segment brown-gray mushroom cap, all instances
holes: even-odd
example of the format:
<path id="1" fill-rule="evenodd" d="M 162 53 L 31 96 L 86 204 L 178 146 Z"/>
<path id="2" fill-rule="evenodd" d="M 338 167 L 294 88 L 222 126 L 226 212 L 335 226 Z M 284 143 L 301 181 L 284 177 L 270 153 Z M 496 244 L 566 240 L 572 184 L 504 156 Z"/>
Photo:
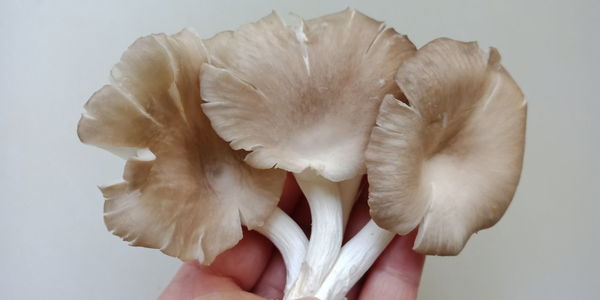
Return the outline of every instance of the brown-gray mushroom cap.
<path id="1" fill-rule="evenodd" d="M 257 169 L 277 167 L 296 173 L 309 169 L 331 181 L 342 181 L 364 173 L 364 152 L 384 94 L 401 94 L 393 79 L 399 65 L 416 51 L 414 45 L 404 36 L 355 10 L 348 10 L 302 22 L 296 30 L 287 26 L 277 14 L 273 13 L 254 23 L 244 25 L 236 31 L 222 33 L 207 41 L 210 63 L 203 66 L 201 77 L 202 85 L 203 109 L 218 134 L 230 143 L 233 148 L 251 151 L 245 160 Z M 220 51 L 225 44 L 229 51 Z"/>
<path id="2" fill-rule="evenodd" d="M 371 216 L 379 226 L 404 235 L 419 226 L 414 248 L 421 253 L 441 255 L 457 255 L 472 234 L 495 224 L 503 215 L 514 195 L 521 173 L 525 139 L 526 105 L 522 92 L 500 63 L 500 56 L 494 47 L 488 52 L 481 51 L 476 43 L 466 43 L 445 39 L 437 39 L 427 44 L 401 66 L 396 77 L 397 83 L 408 99 L 409 106 L 389 95 L 384 99 L 366 154 L 370 186 L 369 201 Z"/>
<path id="3" fill-rule="evenodd" d="M 108 149 L 127 158 L 122 182 L 101 188 L 105 198 L 105 222 L 108 229 L 133 245 L 161 249 L 164 253 L 184 260 L 197 259 L 208 264 L 220 253 L 236 244 L 242 238 L 241 223 L 251 228 L 261 225 L 276 206 L 283 184 L 285 173 L 277 170 L 255 170 L 243 162 L 244 153 L 233 150 L 215 134 L 201 108 L 199 77 L 201 64 L 206 62 L 206 50 L 201 40 L 191 31 L 185 30 L 172 36 L 158 34 L 138 39 L 124 54 L 111 73 L 111 83 L 95 93 L 87 103 L 78 127 L 78 135 L 83 142 Z"/>

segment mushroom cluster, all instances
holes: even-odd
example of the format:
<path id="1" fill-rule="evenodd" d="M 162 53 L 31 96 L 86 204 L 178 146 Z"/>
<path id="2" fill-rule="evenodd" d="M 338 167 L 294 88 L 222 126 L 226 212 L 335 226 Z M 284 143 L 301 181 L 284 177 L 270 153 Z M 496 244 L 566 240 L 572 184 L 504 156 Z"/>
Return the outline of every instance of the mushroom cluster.
<path id="1" fill-rule="evenodd" d="M 407 37 L 357 11 L 348 10 L 287 26 L 276 12 L 234 31 L 223 32 L 204 40 L 188 29 L 174 35 L 157 34 L 138 39 L 124 54 L 111 73 L 111 83 L 98 90 L 86 104 L 77 132 L 82 142 L 104 148 L 126 159 L 123 182 L 102 187 L 106 227 L 114 234 L 136 246 L 159 249 L 167 255 L 208 264 L 242 238 L 242 226 L 258 231 L 272 241 L 282 254 L 287 270 L 285 299 L 316 297 L 323 300 L 341 299 L 374 262 L 395 235 L 418 230 L 414 251 L 435 255 L 457 255 L 473 233 L 492 226 L 501 218 L 513 197 L 520 176 L 525 138 L 526 103 L 518 86 L 502 66 L 497 49 L 481 50 L 477 44 L 438 38 L 418 50 Z M 277 205 L 287 172 L 292 173 L 309 203 L 312 221 L 310 238 Z M 347 243 L 341 245 L 345 226 L 363 175 L 368 177 L 371 221 Z"/>

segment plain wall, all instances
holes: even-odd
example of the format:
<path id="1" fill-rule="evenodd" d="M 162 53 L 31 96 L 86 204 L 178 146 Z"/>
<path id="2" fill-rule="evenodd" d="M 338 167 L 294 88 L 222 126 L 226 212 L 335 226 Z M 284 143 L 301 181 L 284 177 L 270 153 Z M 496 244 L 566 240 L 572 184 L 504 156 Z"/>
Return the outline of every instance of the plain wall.
<path id="1" fill-rule="evenodd" d="M 523 89 L 529 102 L 527 149 L 522 180 L 513 204 L 498 225 L 473 237 L 461 256 L 446 258 L 431 257 L 427 260 L 419 298 L 423 300 L 440 299 L 597 299 L 600 263 L 596 254 L 600 248 L 600 200 L 598 196 L 600 161 L 600 102 L 597 91 L 600 87 L 600 6 L 599 1 L 466 1 L 236 1 L 0 1 L 0 239 L 0 299 L 155 299 L 179 266 L 179 262 L 156 251 L 130 247 L 106 231 L 102 219 L 102 198 L 96 186 L 120 177 L 123 162 L 107 152 L 80 144 L 76 136 L 76 126 L 84 103 L 91 94 L 107 82 L 109 70 L 129 44 L 140 36 L 158 32 L 174 33 L 185 27 L 194 27 L 203 38 L 257 19 L 275 9 L 285 16 L 291 11 L 308 19 L 352 6 L 408 35 L 418 47 L 439 36 L 465 40 L 478 40 L 482 46 L 496 46 L 503 56 L 503 63 Z"/>

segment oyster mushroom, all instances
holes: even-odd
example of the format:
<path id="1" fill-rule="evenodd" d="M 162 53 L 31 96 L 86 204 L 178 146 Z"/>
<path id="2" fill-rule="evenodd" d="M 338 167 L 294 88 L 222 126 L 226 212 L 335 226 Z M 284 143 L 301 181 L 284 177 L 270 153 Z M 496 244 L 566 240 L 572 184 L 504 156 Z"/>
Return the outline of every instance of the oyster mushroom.
<path id="1" fill-rule="evenodd" d="M 232 150 L 213 130 L 201 109 L 199 78 L 201 64 L 206 61 L 206 51 L 201 39 L 188 29 L 174 35 L 157 34 L 138 39 L 124 54 L 111 73 L 111 84 L 105 86 L 95 93 L 87 103 L 78 127 L 78 134 L 82 142 L 105 148 L 127 159 L 122 182 L 100 188 L 105 198 L 105 224 L 110 231 L 133 245 L 159 249 L 166 254 L 185 260 L 198 259 L 201 263 L 210 264 L 217 255 L 236 244 L 242 237 L 241 225 L 257 230 L 272 240 L 286 258 L 302 256 L 308 240 L 295 222 L 276 207 L 282 190 L 286 174 L 280 170 L 256 170 L 243 162 L 244 152 Z M 299 269 L 301 258 L 295 263 L 285 260 L 294 269 Z"/>
<path id="2" fill-rule="evenodd" d="M 361 176 L 365 173 L 364 152 L 382 99 L 385 94 L 401 95 L 398 87 L 394 84 L 393 77 L 402 61 L 417 50 L 407 38 L 381 23 L 351 9 L 341 12 L 302 22 L 294 29 L 287 26 L 277 14 L 273 13 L 254 23 L 245 25 L 236 31 L 222 33 L 207 41 L 210 63 L 203 66 L 201 75 L 202 97 L 206 102 L 202 106 L 216 132 L 235 149 L 242 149 L 250 152 L 245 159 L 251 166 L 262 169 L 277 168 L 293 172 L 310 205 L 312 221 L 312 229 L 305 262 L 298 280 L 286 297 L 297 298 L 314 294 L 337 257 L 342 241 L 344 216 L 351 206 L 351 200 L 342 200 L 340 194 L 346 194 L 348 199 L 353 199 Z M 339 191 L 342 184 L 345 191 Z"/>
<path id="3" fill-rule="evenodd" d="M 418 227 L 418 233 L 414 246 L 417 252 L 433 255 L 457 255 L 473 233 L 492 226 L 501 218 L 513 198 L 521 173 L 525 139 L 526 103 L 520 89 L 500 63 L 500 55 L 494 47 L 487 52 L 481 51 L 476 43 L 465 43 L 443 38 L 428 43 L 402 65 L 396 76 L 397 83 L 408 99 L 409 106 L 390 95 L 385 97 L 367 149 L 366 158 L 370 186 L 369 195 L 370 213 L 373 219 L 359 234 L 344 247 L 337 262 L 317 295 L 321 299 L 341 299 L 369 267 L 396 233 L 404 235 Z"/>

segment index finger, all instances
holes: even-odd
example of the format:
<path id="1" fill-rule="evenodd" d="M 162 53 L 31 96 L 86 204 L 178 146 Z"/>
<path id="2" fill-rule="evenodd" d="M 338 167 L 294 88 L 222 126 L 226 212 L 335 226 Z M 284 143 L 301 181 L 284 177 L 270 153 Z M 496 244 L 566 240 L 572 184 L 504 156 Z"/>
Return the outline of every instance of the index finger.
<path id="1" fill-rule="evenodd" d="M 416 253 L 412 249 L 416 235 L 416 230 L 405 236 L 396 236 L 375 263 L 367 277 L 359 297 L 360 300 L 377 299 L 402 300 L 416 300 L 418 289 L 425 259 L 424 255 Z"/>

